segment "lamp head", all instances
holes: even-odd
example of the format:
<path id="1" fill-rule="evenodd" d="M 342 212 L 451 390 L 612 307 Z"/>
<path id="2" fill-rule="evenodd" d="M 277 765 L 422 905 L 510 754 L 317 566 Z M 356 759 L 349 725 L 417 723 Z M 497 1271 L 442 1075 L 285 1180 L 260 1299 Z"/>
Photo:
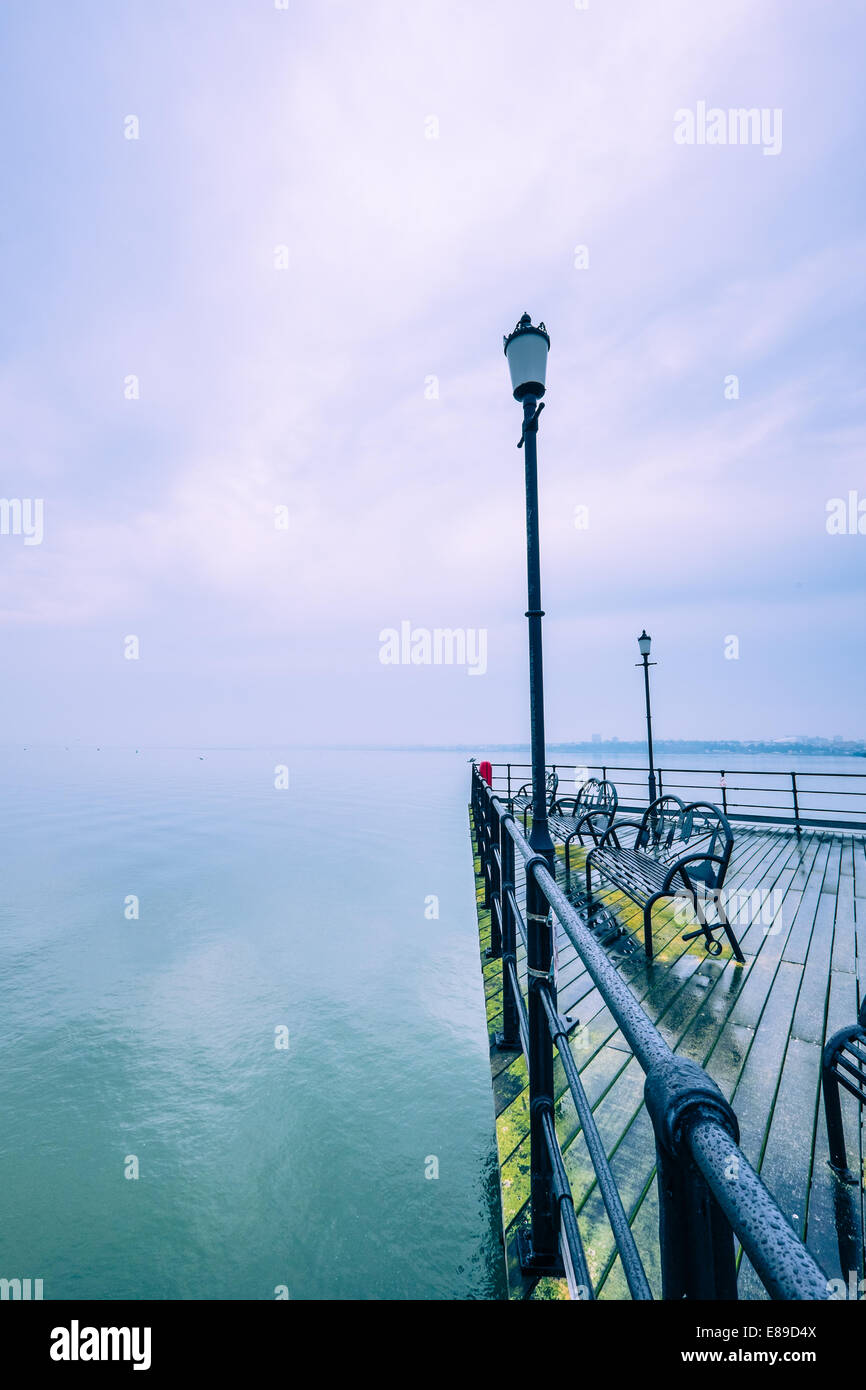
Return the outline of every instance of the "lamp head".
<path id="1" fill-rule="evenodd" d="M 540 399 L 545 394 L 546 367 L 550 341 L 549 335 L 543 322 L 533 327 L 529 313 L 524 313 L 511 333 L 503 338 L 504 349 L 510 370 L 513 394 L 517 401 L 530 394 Z"/>

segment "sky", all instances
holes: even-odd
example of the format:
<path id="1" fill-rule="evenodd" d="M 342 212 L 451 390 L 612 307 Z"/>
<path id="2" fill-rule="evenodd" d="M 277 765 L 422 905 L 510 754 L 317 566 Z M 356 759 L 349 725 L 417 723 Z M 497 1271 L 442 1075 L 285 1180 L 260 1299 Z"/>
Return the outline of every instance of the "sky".
<path id="1" fill-rule="evenodd" d="M 547 726 L 551 742 L 641 735 L 644 704 L 636 638 L 644 626 L 653 636 L 654 729 L 659 738 L 863 737 L 866 488 L 864 410 L 864 8 L 855 2 L 640 0 L 463 0 L 8 0 L 0 13 L 0 133 L 5 193 L 0 221 L 0 433 L 2 437 L 2 743 L 184 744 L 521 742 L 528 734 L 523 453 L 501 340 L 525 309 L 551 333 L 548 388 L 538 436 Z M 764 127 L 711 143 L 706 124 L 741 108 L 765 113 Z M 453 664 L 423 659 L 437 629 L 451 632 Z M 388 632 L 415 634 L 391 662 Z"/>

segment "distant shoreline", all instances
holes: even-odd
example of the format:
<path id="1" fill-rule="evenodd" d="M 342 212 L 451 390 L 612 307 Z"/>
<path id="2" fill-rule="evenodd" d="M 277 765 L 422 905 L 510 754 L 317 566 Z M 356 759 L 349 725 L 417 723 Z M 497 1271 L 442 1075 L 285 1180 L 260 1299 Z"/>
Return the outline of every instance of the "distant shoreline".
<path id="1" fill-rule="evenodd" d="M 252 744 L 152 744 L 142 741 L 137 745 L 105 743 L 98 745 L 76 738 L 69 743 L 57 742 L 0 743 L 0 751 L 8 753 L 16 750 L 147 752 L 256 752 L 286 751 L 458 753 L 480 757 L 486 753 L 529 754 L 529 743 L 505 743 L 481 740 L 474 743 L 421 744 L 301 743 L 276 738 L 267 742 Z M 735 741 L 673 740 L 655 739 L 654 752 L 671 755 L 774 755 L 866 757 L 866 741 Z M 623 753 L 646 756 L 646 740 L 611 740 L 575 742 L 547 741 L 547 751 L 601 754 Z"/>
<path id="2" fill-rule="evenodd" d="M 858 742 L 762 742 L 666 740 L 655 739 L 653 744 L 655 753 L 718 755 L 790 754 L 815 756 L 866 757 L 866 743 Z M 406 745 L 354 746 L 359 751 L 464 752 L 468 754 L 485 752 L 508 753 L 528 753 L 530 745 L 486 742 L 476 744 Z M 559 742 L 547 741 L 547 750 L 572 752 L 646 754 L 646 740 L 612 740 L 580 742 Z M 351 745 L 343 745 L 347 752 Z"/>

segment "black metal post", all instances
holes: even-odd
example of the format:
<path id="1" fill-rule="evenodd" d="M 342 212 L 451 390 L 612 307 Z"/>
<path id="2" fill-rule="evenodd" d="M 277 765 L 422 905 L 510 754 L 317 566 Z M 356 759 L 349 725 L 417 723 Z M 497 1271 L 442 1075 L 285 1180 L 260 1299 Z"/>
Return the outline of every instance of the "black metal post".
<path id="1" fill-rule="evenodd" d="M 480 778 L 477 767 L 473 760 L 472 769 L 472 801 L 471 801 L 476 852 L 483 873 L 482 850 L 482 832 L 480 796 L 479 792 Z"/>
<path id="2" fill-rule="evenodd" d="M 551 1275 L 564 1274 L 564 1268 L 559 1250 L 559 1210 L 552 1162 L 545 1129 L 547 1117 L 554 1118 L 554 1050 L 542 991 L 546 989 L 554 1011 L 556 1003 L 552 966 L 553 957 L 551 920 L 547 898 L 536 881 L 533 865 L 546 865 L 545 857 L 536 854 L 525 864 L 526 880 L 529 1072 L 530 1112 L 530 1200 L 531 1234 L 528 1240 L 525 1232 L 519 1233 L 519 1251 L 521 1266 L 525 1273 Z"/>
<path id="3" fill-rule="evenodd" d="M 487 807 L 490 829 L 490 916 L 491 940 L 485 956 L 490 959 L 499 959 L 502 954 L 502 898 L 501 853 L 500 847 L 501 835 L 499 817 L 495 803 L 491 795 L 487 800 Z"/>
<path id="4" fill-rule="evenodd" d="M 801 828 L 799 810 L 798 792 L 796 778 L 796 772 L 790 774 L 791 778 L 795 818 L 796 832 L 799 839 L 801 833 Z"/>
<path id="5" fill-rule="evenodd" d="M 528 605 L 527 611 L 529 644 L 530 702 L 532 785 L 532 828 L 528 841 L 535 853 L 544 857 L 551 872 L 555 873 L 555 851 L 549 830 L 547 816 L 543 684 L 542 633 L 539 523 L 538 518 L 537 447 L 538 415 L 541 408 L 535 396 L 528 395 L 523 398 L 524 422 L 521 442 L 524 446 L 525 464 Z"/>
<path id="6" fill-rule="evenodd" d="M 656 799 L 656 782 L 654 768 L 652 733 L 649 676 L 649 665 L 654 663 L 649 663 L 648 654 L 644 654 L 642 658 L 644 674 L 646 713 L 648 753 L 648 780 L 649 800 L 651 805 Z"/>
<path id="7" fill-rule="evenodd" d="M 539 402 L 532 394 L 523 397 L 524 423 L 520 444 L 524 447 L 526 504 L 527 572 L 532 788 L 532 829 L 528 840 L 535 857 L 526 863 L 526 884 L 530 1127 L 530 1187 L 531 1241 L 522 1238 L 520 1252 L 522 1268 L 531 1273 L 562 1273 L 563 1267 L 559 1251 L 559 1215 L 552 1164 L 545 1132 L 545 1117 L 554 1115 L 554 1053 L 540 986 L 552 986 L 553 936 L 549 904 L 535 879 L 532 863 L 543 863 L 555 877 L 556 854 L 548 826 L 543 691 L 542 625 L 537 466 L 537 441 Z"/>
<path id="8" fill-rule="evenodd" d="M 646 1076 L 645 1101 L 656 1137 L 662 1291 L 664 1300 L 697 1299 L 737 1299 L 737 1283 L 733 1231 L 689 1150 L 688 1134 L 709 1120 L 720 1143 L 719 1158 L 724 1162 L 726 1149 L 732 1157 L 739 1138 L 736 1116 L 720 1090 L 695 1062 L 674 1055 L 654 1065 Z M 736 1161 L 730 1165 L 730 1181 L 736 1181 Z"/>
<path id="9" fill-rule="evenodd" d="M 480 854 L 481 872 L 483 880 L 483 897 L 482 904 L 485 909 L 491 908 L 490 855 L 491 847 L 489 819 L 490 815 L 489 803 L 484 788 L 479 786 L 479 805 L 480 809 L 479 822 L 481 834 L 481 850 Z M 479 782 L 483 781 L 479 773 Z"/>
<path id="10" fill-rule="evenodd" d="M 506 823 L 514 817 L 509 813 L 500 817 L 500 845 L 502 909 L 502 994 L 503 1020 L 502 1031 L 495 1040 L 499 1050 L 519 1052 L 523 1049 L 520 1041 L 518 1003 L 514 995 L 511 982 L 512 971 L 516 976 L 517 954 L 517 929 L 514 911 L 513 895 L 515 891 L 515 857 L 514 844 Z"/>

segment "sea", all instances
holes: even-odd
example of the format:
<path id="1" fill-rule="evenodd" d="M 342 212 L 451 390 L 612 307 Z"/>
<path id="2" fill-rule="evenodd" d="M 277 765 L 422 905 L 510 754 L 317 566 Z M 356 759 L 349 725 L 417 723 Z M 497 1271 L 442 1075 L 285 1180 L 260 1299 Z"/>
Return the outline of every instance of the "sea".
<path id="1" fill-rule="evenodd" d="M 469 752 L 99 747 L 3 748 L 6 795 L 1 811 L 4 873 L 0 898 L 0 1278 L 41 1280 L 44 1299 L 498 1299 L 505 1296 L 493 1109 L 468 826 Z M 862 758 L 706 755 L 678 759 L 704 799 L 721 800 L 718 769 L 725 764 L 730 799 L 748 794 L 782 806 L 794 769 L 812 806 L 833 802 L 863 816 L 866 764 Z M 639 795 L 645 773 L 627 771 L 636 758 L 600 749 L 625 798 Z M 568 791 L 571 765 L 603 759 L 551 748 Z M 527 753 L 479 748 L 476 755 L 503 764 L 529 762 Z"/>

